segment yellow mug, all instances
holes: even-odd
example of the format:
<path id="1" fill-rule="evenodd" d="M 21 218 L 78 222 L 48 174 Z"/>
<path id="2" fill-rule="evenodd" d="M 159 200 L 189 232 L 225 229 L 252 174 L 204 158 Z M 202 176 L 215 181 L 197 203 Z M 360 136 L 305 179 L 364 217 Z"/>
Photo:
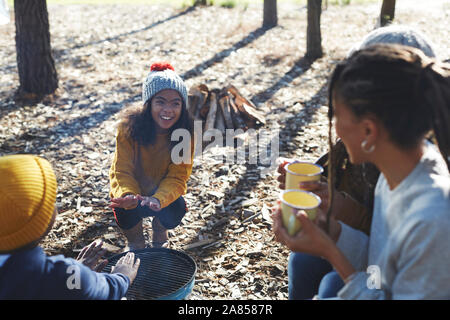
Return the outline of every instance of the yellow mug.
<path id="1" fill-rule="evenodd" d="M 321 198 L 314 194 L 314 193 L 302 190 L 294 190 L 285 190 L 280 193 L 280 197 L 283 223 L 289 235 L 292 236 L 296 234 L 301 228 L 301 223 L 296 217 L 294 213 L 295 209 L 300 210 L 304 210 L 307 214 L 310 220 L 314 220 L 316 216 L 317 209 L 321 203 Z"/>
<path id="2" fill-rule="evenodd" d="M 285 179 L 286 190 L 291 189 L 300 189 L 299 183 L 305 181 L 316 181 L 320 180 L 320 178 L 324 170 L 320 165 L 308 162 L 303 162 L 295 161 L 285 165 L 284 168 L 286 172 L 286 181 Z"/>

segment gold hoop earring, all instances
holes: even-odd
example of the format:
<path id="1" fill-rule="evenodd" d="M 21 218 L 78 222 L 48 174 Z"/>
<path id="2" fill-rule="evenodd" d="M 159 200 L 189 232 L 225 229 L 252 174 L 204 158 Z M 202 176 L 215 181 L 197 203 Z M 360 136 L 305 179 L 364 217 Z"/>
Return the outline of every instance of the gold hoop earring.
<path id="1" fill-rule="evenodd" d="M 373 145 L 368 149 L 366 148 L 367 144 L 367 140 L 364 140 L 361 144 L 361 146 L 362 150 L 366 153 L 372 153 L 375 149 L 375 145 Z"/>

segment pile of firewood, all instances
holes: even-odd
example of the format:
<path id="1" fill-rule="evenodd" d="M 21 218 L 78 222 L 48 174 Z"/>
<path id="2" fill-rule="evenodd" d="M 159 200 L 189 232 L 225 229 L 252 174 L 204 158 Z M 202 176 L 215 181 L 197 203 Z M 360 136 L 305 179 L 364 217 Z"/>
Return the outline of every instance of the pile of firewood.
<path id="1" fill-rule="evenodd" d="M 250 128 L 256 128 L 258 125 L 265 124 L 265 118 L 263 114 L 256 109 L 255 105 L 239 93 L 235 87 L 231 85 L 221 89 L 210 89 L 204 84 L 196 86 L 192 87 L 189 92 L 189 106 L 188 110 L 194 120 L 199 120 L 203 121 L 203 130 L 206 131 L 210 129 L 217 129 L 224 133 L 226 129 L 241 129 L 245 131 Z"/>

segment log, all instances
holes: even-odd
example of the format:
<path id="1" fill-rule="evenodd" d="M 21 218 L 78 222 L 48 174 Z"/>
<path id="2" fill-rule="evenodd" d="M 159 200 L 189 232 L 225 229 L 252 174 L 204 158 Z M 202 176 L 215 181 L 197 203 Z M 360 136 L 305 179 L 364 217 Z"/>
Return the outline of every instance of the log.
<path id="1" fill-rule="evenodd" d="M 231 85 L 227 87 L 227 91 L 233 95 L 234 97 L 234 102 L 241 113 L 243 114 L 250 119 L 254 119 L 258 121 L 263 124 L 267 123 L 266 122 L 264 115 L 257 110 L 255 105 L 240 94 L 239 91 L 233 86 Z"/>
<path id="2" fill-rule="evenodd" d="M 239 110 L 236 105 L 231 94 L 229 94 L 229 101 L 231 112 L 231 114 L 234 125 L 236 129 L 239 128 L 243 128 L 241 129 L 247 130 L 248 128 L 245 122 L 241 116 Z"/>
<path id="3" fill-rule="evenodd" d="M 201 97 L 203 94 L 199 88 L 198 86 L 193 86 L 195 87 L 191 87 L 188 93 L 188 96 L 196 96 Z"/>
<path id="4" fill-rule="evenodd" d="M 217 108 L 217 102 L 216 93 L 212 92 L 210 94 L 210 104 L 209 111 L 206 118 L 205 126 L 204 130 L 206 131 L 210 129 L 214 129 L 215 122 L 216 118 Z"/>
<path id="5" fill-rule="evenodd" d="M 209 91 L 208 87 L 204 84 L 200 84 L 197 89 L 201 92 L 202 96 L 202 103 L 199 107 L 199 116 L 201 119 L 205 119 L 208 113 L 209 109 Z"/>
<path id="6" fill-rule="evenodd" d="M 187 110 L 191 117 L 194 118 L 198 106 L 199 100 L 200 100 L 198 95 L 189 95 L 188 98 L 188 102 L 189 104 Z"/>
<path id="7" fill-rule="evenodd" d="M 206 102 L 209 94 L 209 91 L 206 85 L 201 85 L 191 88 L 189 94 L 193 95 L 198 97 L 198 101 L 197 106 L 195 110 L 193 110 L 193 116 L 194 120 L 201 120 L 200 113 L 200 111 Z"/>
<path id="8" fill-rule="evenodd" d="M 197 86 L 198 90 L 208 93 L 209 93 L 209 87 L 208 89 L 207 85 L 203 84 L 201 84 Z"/>
<path id="9" fill-rule="evenodd" d="M 250 116 L 245 112 L 241 112 L 241 114 L 248 129 L 249 128 L 255 128 L 257 125 L 257 120 L 254 118 Z M 242 106 L 241 107 L 242 109 Z"/>
<path id="10" fill-rule="evenodd" d="M 224 117 L 225 123 L 227 129 L 234 129 L 233 121 L 231 115 L 230 105 L 229 102 L 229 97 L 227 96 L 223 96 L 225 97 L 220 98 L 219 103 L 220 106 Z"/>
<path id="11" fill-rule="evenodd" d="M 222 132 L 222 134 L 225 134 L 226 130 L 225 120 L 221 109 L 218 105 L 216 115 L 215 128 Z"/>
<path id="12" fill-rule="evenodd" d="M 228 85 L 225 90 L 233 95 L 235 98 L 236 100 L 236 97 L 240 97 L 238 99 L 243 101 L 247 103 L 250 106 L 255 109 L 256 109 L 256 107 L 252 102 L 248 100 L 239 92 L 237 88 L 232 85 Z"/>
<path id="13" fill-rule="evenodd" d="M 256 109 L 255 105 L 241 94 L 236 87 L 230 85 L 221 89 L 216 89 L 210 90 L 204 83 L 191 88 L 189 92 L 189 106 L 188 111 L 195 120 L 203 121 L 203 127 L 204 131 L 216 128 L 225 135 L 226 129 L 242 129 L 245 131 L 249 128 L 255 128 L 258 122 L 264 124 L 266 123 L 264 115 Z"/>
<path id="14" fill-rule="evenodd" d="M 207 117 L 210 109 L 211 99 L 211 95 L 210 93 L 207 99 L 203 105 L 200 109 L 199 114 L 201 118 L 202 119 L 206 120 Z"/>
<path id="15" fill-rule="evenodd" d="M 245 103 L 240 104 L 237 102 L 236 102 L 238 106 L 240 105 L 244 110 L 244 114 L 245 114 L 250 118 L 252 118 L 258 121 L 262 124 L 265 124 L 266 122 L 264 115 L 260 112 L 253 108 L 249 105 Z"/>

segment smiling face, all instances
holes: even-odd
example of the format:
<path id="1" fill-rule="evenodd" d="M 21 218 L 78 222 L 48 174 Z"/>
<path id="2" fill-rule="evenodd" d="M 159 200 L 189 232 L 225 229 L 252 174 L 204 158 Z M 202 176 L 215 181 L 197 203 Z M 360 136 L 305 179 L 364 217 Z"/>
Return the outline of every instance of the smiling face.
<path id="1" fill-rule="evenodd" d="M 152 98 L 151 103 L 151 114 L 154 120 L 157 125 L 157 132 L 165 132 L 171 128 L 179 119 L 181 115 L 183 102 L 181 97 L 179 93 L 175 90 L 170 89 L 166 89 L 159 92 Z"/>

